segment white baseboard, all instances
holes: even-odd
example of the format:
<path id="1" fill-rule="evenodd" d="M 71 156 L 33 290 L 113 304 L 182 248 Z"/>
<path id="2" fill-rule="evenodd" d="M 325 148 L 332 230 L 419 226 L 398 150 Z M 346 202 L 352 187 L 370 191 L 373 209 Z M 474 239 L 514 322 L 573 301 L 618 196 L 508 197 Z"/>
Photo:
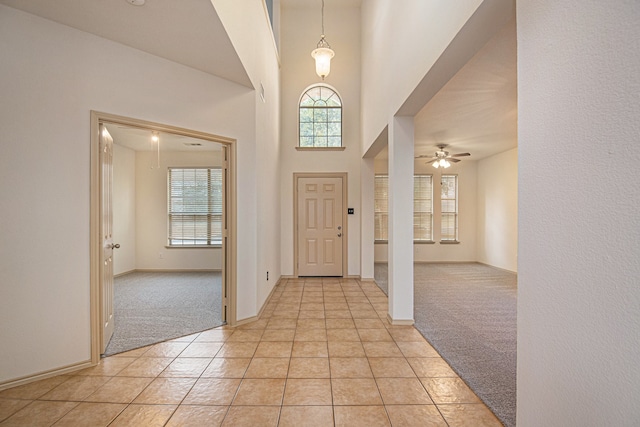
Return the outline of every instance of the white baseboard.
<path id="1" fill-rule="evenodd" d="M 9 380 L 4 382 L 0 382 L 0 391 L 11 388 L 60 375 L 67 374 L 91 367 L 95 365 L 90 361 L 85 361 L 55 369 L 49 370 L 15 379 Z"/>

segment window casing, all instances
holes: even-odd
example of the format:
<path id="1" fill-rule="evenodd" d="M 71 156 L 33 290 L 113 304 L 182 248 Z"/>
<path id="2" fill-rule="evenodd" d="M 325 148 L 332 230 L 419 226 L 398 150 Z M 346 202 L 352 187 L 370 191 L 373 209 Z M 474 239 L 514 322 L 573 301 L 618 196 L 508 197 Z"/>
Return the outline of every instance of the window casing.
<path id="1" fill-rule="evenodd" d="M 446 242 L 458 242 L 458 179 L 457 175 L 442 175 L 441 180 L 441 241 Z"/>
<path id="2" fill-rule="evenodd" d="M 433 242 L 433 194 L 432 175 L 414 175 L 414 210 L 413 214 L 414 222 L 414 242 Z M 376 175 L 374 179 L 374 220 L 375 224 L 374 237 L 376 241 L 388 241 L 388 175 Z"/>
<path id="3" fill-rule="evenodd" d="M 169 168 L 168 173 L 168 247 L 188 247 L 217 246 L 221 245 L 222 231 L 222 172 L 220 168 Z"/>
<path id="4" fill-rule="evenodd" d="M 332 89 L 325 85 L 317 85 L 308 89 L 301 97 L 299 105 L 299 147 L 304 148 L 333 148 L 342 147 L 342 104 L 339 95 Z"/>

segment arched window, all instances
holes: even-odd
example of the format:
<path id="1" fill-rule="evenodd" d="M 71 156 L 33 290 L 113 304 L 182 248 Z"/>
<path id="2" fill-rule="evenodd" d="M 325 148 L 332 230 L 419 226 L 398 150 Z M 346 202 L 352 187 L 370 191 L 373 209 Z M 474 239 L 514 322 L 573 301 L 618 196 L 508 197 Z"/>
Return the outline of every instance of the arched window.
<path id="1" fill-rule="evenodd" d="M 332 89 L 325 85 L 315 85 L 306 90 L 300 98 L 299 109 L 299 147 L 306 148 L 317 148 L 342 147 L 342 104 L 339 95 Z"/>

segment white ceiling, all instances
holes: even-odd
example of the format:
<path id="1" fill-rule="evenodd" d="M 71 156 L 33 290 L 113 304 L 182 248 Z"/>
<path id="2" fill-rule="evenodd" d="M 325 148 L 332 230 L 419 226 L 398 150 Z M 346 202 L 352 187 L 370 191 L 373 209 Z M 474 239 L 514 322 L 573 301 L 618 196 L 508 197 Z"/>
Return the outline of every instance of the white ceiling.
<path id="1" fill-rule="evenodd" d="M 2 4 L 90 33 L 109 39 L 134 48 L 246 86 L 251 87 L 250 80 L 210 0 L 149 0 L 142 6 L 134 6 L 123 0 L 0 0 Z"/>
<path id="2" fill-rule="evenodd" d="M 155 151 L 156 147 L 151 140 L 152 134 L 151 130 L 126 126 L 118 124 L 106 123 L 105 126 L 109 132 L 113 139 L 115 144 L 137 151 Z M 222 145 L 216 142 L 163 132 L 158 133 L 161 151 L 221 151 Z"/>

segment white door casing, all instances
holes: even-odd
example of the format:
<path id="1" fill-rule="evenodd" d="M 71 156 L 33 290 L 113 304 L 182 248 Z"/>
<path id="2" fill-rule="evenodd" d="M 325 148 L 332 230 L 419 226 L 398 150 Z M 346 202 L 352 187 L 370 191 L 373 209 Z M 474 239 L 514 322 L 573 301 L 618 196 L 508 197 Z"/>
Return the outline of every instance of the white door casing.
<path id="1" fill-rule="evenodd" d="M 113 250 L 116 246 L 113 242 L 112 230 L 113 222 L 113 208 L 112 203 L 113 193 L 113 140 L 105 126 L 100 124 L 100 180 L 101 196 L 100 200 L 101 222 L 100 227 L 102 241 L 100 255 L 101 264 L 100 273 L 102 284 L 101 290 L 102 294 L 100 310 L 101 332 L 102 336 L 101 345 L 101 353 L 104 353 L 114 331 L 114 289 L 113 266 Z"/>
<path id="2" fill-rule="evenodd" d="M 345 235 L 343 215 L 343 178 L 332 176 L 315 176 L 313 177 L 297 177 L 297 268 L 297 276 L 338 277 L 343 277 L 343 240 Z"/>

